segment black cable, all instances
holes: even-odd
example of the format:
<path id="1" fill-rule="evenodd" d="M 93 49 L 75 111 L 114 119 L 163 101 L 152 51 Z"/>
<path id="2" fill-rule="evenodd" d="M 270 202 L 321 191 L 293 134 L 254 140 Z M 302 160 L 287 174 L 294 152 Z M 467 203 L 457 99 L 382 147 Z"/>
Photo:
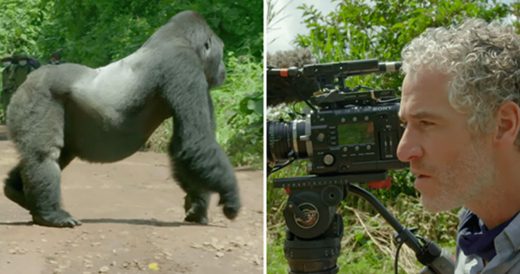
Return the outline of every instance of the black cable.
<path id="1" fill-rule="evenodd" d="M 311 108 L 314 112 L 318 112 L 317 111 L 316 107 L 309 102 L 309 100 L 304 100 L 304 101 L 307 105 L 310 109 Z"/>
<path id="2" fill-rule="evenodd" d="M 394 266 L 395 274 L 398 274 L 398 266 L 399 256 L 400 250 L 404 243 L 403 241 L 399 241 L 398 244 L 397 248 L 394 262 Z"/>
<path id="3" fill-rule="evenodd" d="M 291 164 L 295 159 L 293 158 L 289 160 L 284 163 L 275 165 L 271 170 L 270 169 L 269 175 L 280 170 L 281 169 Z"/>

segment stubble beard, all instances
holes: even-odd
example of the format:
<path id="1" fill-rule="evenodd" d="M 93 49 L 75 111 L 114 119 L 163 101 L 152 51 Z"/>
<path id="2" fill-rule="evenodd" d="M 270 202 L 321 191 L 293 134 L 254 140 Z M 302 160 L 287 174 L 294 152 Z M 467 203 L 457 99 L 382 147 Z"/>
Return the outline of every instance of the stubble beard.
<path id="1" fill-rule="evenodd" d="M 468 150 L 460 153 L 459 157 L 450 163 L 442 163 L 442 167 L 432 168 L 428 169 L 428 165 L 422 165 L 425 169 L 431 171 L 437 178 L 436 183 L 439 190 L 436 196 L 432 197 L 421 195 L 421 201 L 426 210 L 434 213 L 442 211 L 446 211 L 466 205 L 470 201 L 477 199 L 482 196 L 486 188 L 492 185 L 495 177 L 495 170 L 489 161 L 490 153 L 481 150 L 485 149 L 483 142 L 474 141 L 468 148 Z"/>

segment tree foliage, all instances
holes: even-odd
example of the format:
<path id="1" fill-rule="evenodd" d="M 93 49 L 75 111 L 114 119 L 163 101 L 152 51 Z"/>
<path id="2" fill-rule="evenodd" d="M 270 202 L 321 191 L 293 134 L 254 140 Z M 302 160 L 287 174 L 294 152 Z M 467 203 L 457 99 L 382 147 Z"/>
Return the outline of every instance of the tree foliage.
<path id="1" fill-rule="evenodd" d="M 303 21 L 310 31 L 309 35 L 298 35 L 296 42 L 300 47 L 309 47 L 318 59 L 322 62 L 372 58 L 377 58 L 381 60 L 400 60 L 400 51 L 413 38 L 419 35 L 427 28 L 432 27 L 445 26 L 459 22 L 468 17 L 477 17 L 489 20 L 503 18 L 512 13 L 512 5 L 483 0 L 470 1 L 458 0 L 429 0 L 425 1 L 407 0 L 372 1 L 352 0 L 337 1 L 336 10 L 326 15 L 322 14 L 314 6 L 304 4 L 300 8 L 303 12 Z"/>
<path id="2" fill-rule="evenodd" d="M 258 60 L 262 58 L 263 39 L 262 10 L 263 4 L 261 0 L 245 1 L 217 0 L 140 0 L 134 1 L 112 0 L 0 0 L 0 57 L 20 51 L 45 60 L 54 52 L 60 50 L 65 60 L 93 66 L 100 66 L 127 55 L 139 47 L 153 32 L 157 28 L 167 22 L 170 17 L 183 10 L 194 10 L 201 14 L 212 28 L 225 42 L 227 51 L 232 51 L 239 55 L 251 54 Z"/>
<path id="3" fill-rule="evenodd" d="M 40 5 L 40 0 L 0 0 L 0 57 L 16 53 L 23 53 L 35 56 L 39 55 L 41 51 L 39 46 L 37 40 L 41 33 L 41 25 L 46 20 L 47 10 Z"/>
<path id="4" fill-rule="evenodd" d="M 132 1 L 118 0 L 110 1 L 88 0 L 42 0 L 45 4 L 53 6 L 48 23 L 43 26 L 44 39 L 39 41 L 47 46 L 47 51 L 63 48 L 64 57 L 75 62 L 80 61 L 89 65 L 97 66 L 122 57 L 138 48 L 151 34 L 155 29 L 167 22 L 170 17 L 183 10 L 194 10 L 201 14 L 216 33 L 222 38 L 226 45 L 226 49 L 241 54 L 250 53 L 259 58 L 261 57 L 262 41 L 262 0 L 256 0 L 249 2 L 223 0 L 219 1 L 185 0 L 168 1 L 164 0 L 146 0 Z"/>

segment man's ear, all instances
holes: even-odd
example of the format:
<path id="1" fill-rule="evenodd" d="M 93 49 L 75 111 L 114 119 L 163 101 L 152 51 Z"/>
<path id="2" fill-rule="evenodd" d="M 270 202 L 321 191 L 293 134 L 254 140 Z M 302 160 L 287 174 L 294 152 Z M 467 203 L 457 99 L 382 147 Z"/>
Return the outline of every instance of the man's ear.
<path id="1" fill-rule="evenodd" d="M 516 103 L 511 101 L 507 101 L 500 106 L 497 112 L 496 117 L 496 133 L 494 138 L 494 142 L 501 145 L 514 145 L 517 138 L 518 133 L 520 129 L 520 107 Z"/>

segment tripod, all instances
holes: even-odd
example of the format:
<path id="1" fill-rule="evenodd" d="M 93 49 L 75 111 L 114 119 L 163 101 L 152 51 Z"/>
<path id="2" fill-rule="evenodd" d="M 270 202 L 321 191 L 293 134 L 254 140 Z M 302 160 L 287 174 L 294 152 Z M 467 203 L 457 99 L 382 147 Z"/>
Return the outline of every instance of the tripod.
<path id="1" fill-rule="evenodd" d="M 279 179 L 274 179 L 275 187 L 284 187 L 289 195 L 287 205 L 284 211 L 284 216 L 288 230 L 284 246 L 284 252 L 290 268 L 289 274 L 335 274 L 340 272 L 336 262 L 340 253 L 341 241 L 343 234 L 343 222 L 341 216 L 336 213 L 336 208 L 349 192 L 358 195 L 370 203 L 397 232 L 397 239 L 411 248 L 415 253 L 417 258 L 425 267 L 420 273 L 425 274 L 442 274 L 454 272 L 454 264 L 449 255 L 445 253 L 433 242 L 426 240 L 421 241 L 408 229 L 403 227 L 395 217 L 368 191 L 349 182 L 368 182 L 385 175 L 380 173 L 373 174 L 357 174 L 337 176 L 309 176 Z"/>

